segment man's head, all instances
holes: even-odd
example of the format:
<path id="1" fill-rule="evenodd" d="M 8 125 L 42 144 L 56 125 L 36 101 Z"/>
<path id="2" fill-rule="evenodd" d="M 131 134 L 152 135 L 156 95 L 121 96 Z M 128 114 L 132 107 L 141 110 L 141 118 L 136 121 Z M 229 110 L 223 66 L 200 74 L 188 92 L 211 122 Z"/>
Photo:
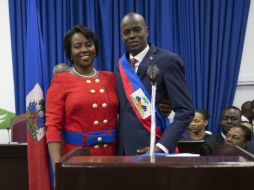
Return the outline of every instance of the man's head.
<path id="1" fill-rule="evenodd" d="M 250 122 L 252 119 L 252 102 L 251 101 L 247 101 L 243 103 L 241 107 L 242 115 L 244 115 Z"/>
<path id="2" fill-rule="evenodd" d="M 239 146 L 243 148 L 247 147 L 246 146 L 246 142 L 251 140 L 251 133 L 249 129 L 244 126 L 240 124 L 240 125 L 235 126 L 230 129 L 227 134 L 225 139 L 224 144 L 229 145 Z"/>
<path id="3" fill-rule="evenodd" d="M 63 63 L 60 63 L 56 65 L 55 66 L 53 70 L 53 74 L 64 72 L 68 70 L 69 69 L 68 65 Z"/>
<path id="4" fill-rule="evenodd" d="M 241 122 L 241 110 L 239 108 L 232 106 L 233 107 L 226 108 L 223 110 L 221 114 L 220 125 L 224 133 L 226 134 L 229 130 L 231 128 L 234 126 L 239 125 Z"/>
<path id="5" fill-rule="evenodd" d="M 242 121 L 241 124 L 242 125 L 250 129 L 251 131 L 252 134 L 253 132 L 253 127 L 251 123 L 246 121 Z"/>
<path id="6" fill-rule="evenodd" d="M 123 17 L 123 18 L 121 22 L 121 31 L 122 39 L 129 51 L 132 56 L 134 56 L 141 52 L 143 50 L 144 50 L 147 45 L 147 38 L 149 34 L 149 32 L 144 19 L 143 16 L 136 13 L 130 13 Z"/>

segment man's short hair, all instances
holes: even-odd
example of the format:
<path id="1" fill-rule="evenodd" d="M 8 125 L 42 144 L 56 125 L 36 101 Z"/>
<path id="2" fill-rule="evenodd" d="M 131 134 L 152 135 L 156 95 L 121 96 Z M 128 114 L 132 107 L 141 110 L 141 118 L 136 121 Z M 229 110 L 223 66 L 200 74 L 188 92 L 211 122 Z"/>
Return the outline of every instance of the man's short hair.
<path id="1" fill-rule="evenodd" d="M 240 118 L 242 114 L 242 112 L 238 107 L 234 106 L 229 106 L 231 107 L 227 107 L 222 110 L 221 115 L 221 116 L 228 110 L 232 109 L 238 111 L 240 114 Z"/>

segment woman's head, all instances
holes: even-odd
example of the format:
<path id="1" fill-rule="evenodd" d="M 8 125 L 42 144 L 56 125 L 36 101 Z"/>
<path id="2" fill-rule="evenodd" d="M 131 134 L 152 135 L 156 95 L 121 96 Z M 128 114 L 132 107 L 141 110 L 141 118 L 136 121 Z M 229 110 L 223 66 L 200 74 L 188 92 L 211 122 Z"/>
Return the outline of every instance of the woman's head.
<path id="1" fill-rule="evenodd" d="M 205 127 L 206 127 L 208 123 L 209 115 L 205 110 L 196 110 L 195 113 L 195 115 L 193 119 L 189 125 L 188 126 L 188 130 L 191 132 L 196 133 L 201 131 L 205 131 Z"/>
<path id="2" fill-rule="evenodd" d="M 91 63 L 96 55 L 98 54 L 99 44 L 98 38 L 96 36 L 90 29 L 82 25 L 76 25 L 66 33 L 65 38 L 64 36 L 63 46 L 67 57 L 72 63 L 77 64 L 91 64 Z"/>

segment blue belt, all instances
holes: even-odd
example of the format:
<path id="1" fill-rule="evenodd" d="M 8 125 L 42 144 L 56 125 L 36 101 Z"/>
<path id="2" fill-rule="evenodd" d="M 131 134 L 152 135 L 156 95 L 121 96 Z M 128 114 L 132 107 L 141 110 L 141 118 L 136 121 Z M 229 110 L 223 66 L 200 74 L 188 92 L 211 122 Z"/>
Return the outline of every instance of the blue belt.
<path id="1" fill-rule="evenodd" d="M 98 132 L 77 133 L 75 132 L 62 131 L 62 139 L 65 143 L 74 145 L 79 146 L 93 146 L 99 144 L 115 143 L 115 130 L 113 129 L 111 130 L 106 130 Z"/>

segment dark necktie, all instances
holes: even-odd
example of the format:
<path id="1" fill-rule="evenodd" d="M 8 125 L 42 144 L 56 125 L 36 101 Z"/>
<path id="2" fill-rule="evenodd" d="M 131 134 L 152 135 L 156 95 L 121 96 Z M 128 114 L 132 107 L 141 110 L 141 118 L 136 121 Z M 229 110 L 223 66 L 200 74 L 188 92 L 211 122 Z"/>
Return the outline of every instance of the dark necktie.
<path id="1" fill-rule="evenodd" d="M 131 67 L 133 68 L 134 72 L 135 70 L 135 64 L 138 62 L 137 59 L 133 58 L 130 60 Z"/>

